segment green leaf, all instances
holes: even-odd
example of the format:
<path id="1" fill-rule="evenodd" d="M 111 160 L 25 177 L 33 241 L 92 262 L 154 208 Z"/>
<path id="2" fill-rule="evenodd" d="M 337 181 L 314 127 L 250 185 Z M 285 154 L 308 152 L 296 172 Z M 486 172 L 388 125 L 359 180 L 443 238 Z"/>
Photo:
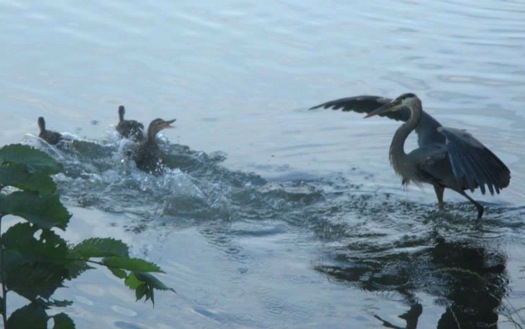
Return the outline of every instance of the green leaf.
<path id="1" fill-rule="evenodd" d="M 155 289 L 162 290 L 172 290 L 170 291 L 176 292 L 174 289 L 167 286 L 157 278 L 153 275 L 149 273 L 145 273 L 138 272 L 134 273 L 138 280 L 142 281 L 150 286 Z"/>
<path id="2" fill-rule="evenodd" d="M 154 290 L 146 283 L 138 279 L 136 275 L 138 273 L 131 273 L 125 281 L 125 284 L 130 288 L 135 290 L 135 292 L 136 300 L 140 300 L 141 298 L 145 297 L 145 301 L 151 299 L 153 304 L 154 304 Z"/>
<path id="3" fill-rule="evenodd" d="M 49 194 L 40 196 L 33 192 L 20 191 L 5 195 L 0 195 L 0 213 L 5 214 L 9 214 L 21 217 L 38 226 L 44 228 L 58 227 L 65 231 L 71 215 L 61 203 L 58 195 L 54 194 Z"/>
<path id="4" fill-rule="evenodd" d="M 35 149 L 29 146 L 20 144 L 13 144 L 2 147 L 0 150 L 0 166 L 9 166 L 13 164 L 24 165 L 30 173 L 36 173 L 52 175 L 62 171 L 62 165 L 46 153 Z"/>
<path id="5" fill-rule="evenodd" d="M 87 270 L 92 269 L 94 269 L 94 267 L 88 265 L 86 261 L 79 260 L 75 259 L 71 260 L 72 259 L 68 259 L 65 264 L 65 266 L 69 274 L 67 279 L 74 279 Z"/>
<path id="6" fill-rule="evenodd" d="M 69 316 L 64 313 L 60 313 L 53 316 L 54 324 L 53 329 L 75 329 L 75 325 L 73 321 Z"/>
<path id="7" fill-rule="evenodd" d="M 148 287 L 145 283 L 141 283 L 135 290 L 136 299 L 139 300 L 145 295 L 148 293 Z"/>
<path id="8" fill-rule="evenodd" d="M 33 301 L 40 297 L 47 299 L 59 288 L 63 286 L 63 280 L 71 278 L 70 268 L 72 262 L 66 258 L 68 251 L 66 241 L 51 230 L 42 230 L 31 224 L 27 223 L 18 223 L 9 228 L 2 236 L 2 242 L 4 246 L 3 258 L 5 275 L 4 280 L 7 288 L 28 299 Z"/>
<path id="9" fill-rule="evenodd" d="M 128 246 L 124 243 L 122 241 L 110 238 L 92 238 L 83 241 L 74 247 L 71 252 L 72 255 L 84 258 L 101 257 L 113 257 L 111 256 L 128 258 Z"/>
<path id="10" fill-rule="evenodd" d="M 66 241 L 52 231 L 47 229 L 40 230 L 37 226 L 27 223 L 18 223 L 9 228 L 2 236 L 2 242 L 6 250 L 12 250 L 24 254 L 24 257 L 29 260 L 39 259 L 52 260 L 65 260 L 68 253 L 68 249 Z M 35 237 L 35 233 L 40 232 L 38 239 Z"/>
<path id="11" fill-rule="evenodd" d="M 126 271 L 121 269 L 109 268 L 109 269 L 112 273 L 112 274 L 118 278 L 123 279 L 125 279 L 128 275 Z"/>
<path id="12" fill-rule="evenodd" d="M 18 329 L 26 328 L 37 329 L 47 329 L 47 325 L 48 317 L 45 310 L 42 306 L 35 303 L 31 303 L 19 309 L 12 313 L 7 322 L 7 328 Z"/>
<path id="13" fill-rule="evenodd" d="M 131 289 L 137 289 L 141 282 L 135 275 L 134 273 L 131 273 L 124 281 L 126 285 L 127 286 Z"/>
<path id="14" fill-rule="evenodd" d="M 159 266 L 153 263 L 146 261 L 142 259 L 134 258 L 111 257 L 107 257 L 102 260 L 103 265 L 109 268 L 114 268 L 126 270 L 136 272 L 162 272 Z"/>
<path id="15" fill-rule="evenodd" d="M 30 241 L 36 241 L 34 235 L 38 229 L 37 227 L 26 222 L 18 223 L 10 227 L 2 236 L 2 243 L 6 249 L 16 249 L 24 246 Z"/>
<path id="16" fill-rule="evenodd" d="M 27 260 L 24 255 L 13 251 L 4 251 L 4 258 L 9 266 L 5 268 L 4 284 L 6 285 L 7 289 L 13 291 L 29 300 L 34 301 L 41 297 L 47 301 L 55 291 L 62 286 L 65 279 L 69 278 L 69 273 L 62 265 L 50 262 L 35 260 Z M 16 257 L 16 261 L 12 261 L 12 257 Z"/>
<path id="17" fill-rule="evenodd" d="M 46 194 L 55 192 L 56 188 L 56 184 L 48 174 L 38 173 L 30 173 L 25 167 L 18 165 L 13 165 L 11 166 L 0 166 L 0 185 L 5 186 L 12 186 L 23 190 L 36 192 L 40 194 Z"/>
<path id="18" fill-rule="evenodd" d="M 154 293 L 155 289 L 162 290 L 170 290 L 175 293 L 174 289 L 168 287 L 154 276 L 151 273 L 133 272 L 126 278 L 125 283 L 128 287 L 135 290 L 136 299 L 139 300 L 145 297 L 145 301 L 150 299 L 154 305 Z"/>
<path id="19" fill-rule="evenodd" d="M 71 257 L 69 248 L 66 241 L 53 231 L 48 229 L 42 229 L 28 222 L 15 224 L 6 231 L 2 237 L 2 241 L 5 249 L 9 257 L 6 257 L 4 267 L 8 269 L 31 263 L 35 265 L 48 263 L 49 266 L 54 266 L 63 273 L 64 277 L 68 279 L 75 278 L 88 269 L 92 269 L 85 260 L 81 260 Z"/>

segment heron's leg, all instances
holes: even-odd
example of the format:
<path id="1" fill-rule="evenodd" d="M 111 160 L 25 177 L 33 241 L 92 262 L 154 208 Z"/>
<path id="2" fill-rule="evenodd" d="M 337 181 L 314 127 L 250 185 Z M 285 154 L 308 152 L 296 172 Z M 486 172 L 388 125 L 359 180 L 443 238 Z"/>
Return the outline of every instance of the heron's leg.
<path id="1" fill-rule="evenodd" d="M 435 193 L 438 200 L 438 206 L 441 210 L 442 209 L 444 208 L 443 197 L 444 191 L 444 187 L 443 187 L 439 185 L 435 184 L 433 185 L 434 187 Z"/>
<path id="2" fill-rule="evenodd" d="M 478 212 L 478 216 L 477 219 L 481 219 L 484 212 L 484 207 L 476 201 L 469 196 L 463 191 L 458 191 L 458 193 L 459 193 L 465 197 L 472 203 L 473 203 L 476 208 Z"/>

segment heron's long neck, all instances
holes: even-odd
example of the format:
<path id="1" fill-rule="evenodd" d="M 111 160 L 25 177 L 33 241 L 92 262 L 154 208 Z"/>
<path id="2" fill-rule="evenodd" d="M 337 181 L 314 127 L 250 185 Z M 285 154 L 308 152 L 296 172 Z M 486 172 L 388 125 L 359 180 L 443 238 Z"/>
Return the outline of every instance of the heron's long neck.
<path id="1" fill-rule="evenodd" d="M 408 121 L 399 127 L 395 133 L 390 146 L 390 160 L 395 171 L 405 179 L 409 180 L 409 175 L 405 173 L 406 170 L 410 170 L 410 163 L 408 162 L 407 155 L 404 150 L 404 145 L 406 140 L 409 135 L 417 126 L 421 120 L 422 112 L 421 106 L 410 106 L 411 115 Z"/>

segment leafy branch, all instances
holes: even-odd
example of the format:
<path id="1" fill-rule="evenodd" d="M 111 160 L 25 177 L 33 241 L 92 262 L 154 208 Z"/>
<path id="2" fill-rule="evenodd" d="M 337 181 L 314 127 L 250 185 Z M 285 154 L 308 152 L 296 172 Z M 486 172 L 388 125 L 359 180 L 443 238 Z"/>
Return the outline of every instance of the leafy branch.
<path id="1" fill-rule="evenodd" d="M 154 290 L 174 290 L 166 286 L 151 273 L 164 273 L 156 264 L 137 258 L 130 258 L 128 246 L 121 241 L 110 238 L 91 238 L 71 247 L 56 231 L 65 231 L 72 215 L 68 211 L 62 204 L 56 192 L 56 185 L 51 176 L 62 170 L 62 165 L 46 154 L 27 146 L 14 144 L 0 148 L 0 282 L 1 288 L 0 307 L 4 328 L 47 328 L 48 319 L 53 319 L 54 328 L 75 328 L 73 320 L 63 312 L 49 317 L 47 310 L 51 307 L 65 307 L 73 302 L 52 300 L 52 296 L 57 289 L 64 286 L 64 281 L 74 279 L 95 265 L 106 267 L 127 286 L 134 290 L 137 299 L 151 300 L 154 305 Z M 30 301 L 27 305 L 16 310 L 8 317 L 8 295 L 11 291 Z M 3 232 L 2 227 L 2 218 L 7 215 L 20 217 L 20 221 Z M 11 187 L 7 193 L 6 187 Z"/>

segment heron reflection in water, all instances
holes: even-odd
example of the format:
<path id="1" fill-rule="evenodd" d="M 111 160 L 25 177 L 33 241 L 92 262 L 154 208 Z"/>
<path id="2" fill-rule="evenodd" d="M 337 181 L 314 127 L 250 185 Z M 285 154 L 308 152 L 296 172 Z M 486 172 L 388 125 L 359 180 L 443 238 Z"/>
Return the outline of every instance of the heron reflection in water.
<path id="1" fill-rule="evenodd" d="M 453 190 L 465 197 L 476 207 L 478 214 L 478 220 L 482 217 L 484 210 L 483 206 L 466 194 L 465 190 L 475 191 L 478 187 L 484 195 L 487 188 L 492 196 L 509 185 L 510 177 L 510 171 L 502 161 L 490 150 L 464 130 L 443 127 L 438 121 L 422 110 L 422 101 L 414 93 L 406 93 L 393 100 L 374 96 L 362 96 L 339 99 L 321 104 L 310 109 L 328 108 L 367 113 L 366 118 L 378 115 L 406 122 L 397 129 L 391 142 L 389 156 L 392 165 L 397 174 L 401 176 L 403 185 L 413 182 L 417 184 L 426 183 L 433 185 L 438 202 L 439 207 L 443 209 L 443 196 L 445 188 Z M 404 150 L 404 144 L 410 133 L 415 130 L 418 135 L 418 143 L 419 147 L 407 154 Z"/>

